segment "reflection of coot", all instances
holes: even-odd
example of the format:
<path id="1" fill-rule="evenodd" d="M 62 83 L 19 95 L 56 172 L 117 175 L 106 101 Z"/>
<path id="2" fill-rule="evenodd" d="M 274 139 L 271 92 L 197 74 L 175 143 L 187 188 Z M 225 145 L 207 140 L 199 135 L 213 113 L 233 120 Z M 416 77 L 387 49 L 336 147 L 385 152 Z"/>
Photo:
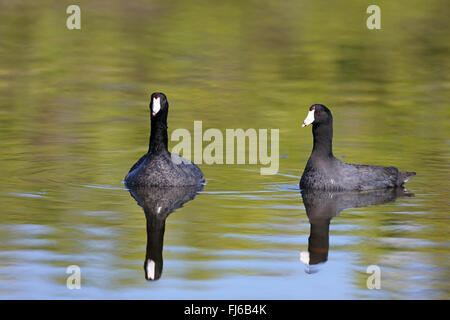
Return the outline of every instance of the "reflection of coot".
<path id="1" fill-rule="evenodd" d="M 130 193 L 137 202 L 144 210 L 147 223 L 147 241 L 146 256 L 144 264 L 145 276 L 146 280 L 158 280 L 161 276 L 163 265 L 163 242 L 166 218 L 175 210 L 183 206 L 183 204 L 195 198 L 197 192 L 202 190 L 203 186 L 199 186 L 173 187 L 157 187 L 135 188 L 129 189 Z"/>
<path id="2" fill-rule="evenodd" d="M 302 190 L 302 198 L 310 224 L 310 235 L 308 243 L 308 252 L 301 252 L 300 257 L 301 261 L 309 265 L 314 265 L 327 261 L 329 246 L 329 225 L 332 218 L 336 216 L 345 209 L 369 206 L 395 201 L 398 197 L 415 195 L 407 193 L 403 188 L 396 188 L 394 189 L 387 189 L 363 192 L 330 192 L 306 190 Z"/>

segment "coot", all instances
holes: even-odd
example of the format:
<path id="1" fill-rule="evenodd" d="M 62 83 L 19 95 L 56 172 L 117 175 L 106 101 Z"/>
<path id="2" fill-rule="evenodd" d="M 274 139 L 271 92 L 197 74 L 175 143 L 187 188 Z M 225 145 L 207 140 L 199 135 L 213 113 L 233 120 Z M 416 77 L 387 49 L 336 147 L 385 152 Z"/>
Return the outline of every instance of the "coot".
<path id="1" fill-rule="evenodd" d="M 414 172 L 400 171 L 394 167 L 387 167 L 370 165 L 352 164 L 347 164 L 335 158 L 332 152 L 333 124 L 333 120 L 331 112 L 326 106 L 319 104 L 314 104 L 309 108 L 309 112 L 301 127 L 305 127 L 312 123 L 313 141 L 313 149 L 306 166 L 300 181 L 300 189 L 309 189 L 333 191 L 346 191 L 357 190 L 361 191 L 397 187 L 401 186 L 416 174 Z"/>
<path id="2" fill-rule="evenodd" d="M 205 181 L 204 175 L 196 165 L 176 154 L 171 154 L 168 150 L 167 120 L 169 105 L 167 98 L 164 93 L 156 92 L 151 95 L 150 103 L 151 129 L 149 147 L 148 152 L 139 159 L 131 168 L 125 178 L 125 182 L 128 187 L 133 186 L 184 186 L 197 185 Z"/>

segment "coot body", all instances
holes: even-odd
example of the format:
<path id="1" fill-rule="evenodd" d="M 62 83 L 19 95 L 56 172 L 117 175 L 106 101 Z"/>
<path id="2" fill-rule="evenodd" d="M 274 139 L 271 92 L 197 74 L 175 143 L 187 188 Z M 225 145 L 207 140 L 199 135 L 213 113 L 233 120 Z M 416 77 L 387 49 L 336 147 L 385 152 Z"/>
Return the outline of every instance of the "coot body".
<path id="1" fill-rule="evenodd" d="M 306 189 L 336 191 L 360 191 L 399 187 L 403 186 L 409 179 L 415 175 L 415 172 L 400 171 L 394 167 L 387 167 L 370 165 L 352 164 L 345 163 L 334 157 L 332 150 L 333 126 L 333 120 L 331 112 L 326 106 L 319 104 L 315 104 L 310 107 L 308 115 L 303 123 L 303 127 L 312 124 L 313 139 L 313 149 L 300 181 L 300 189 Z"/>
<path id="2" fill-rule="evenodd" d="M 168 151 L 167 119 L 169 106 L 166 96 L 162 93 L 156 92 L 151 95 L 150 107 L 151 119 L 151 129 L 149 147 L 148 152 L 139 159 L 131 168 L 125 178 L 125 182 L 127 186 L 159 186 L 163 187 L 178 186 L 189 186 L 201 184 L 205 181 L 202 171 L 192 162 Z"/>

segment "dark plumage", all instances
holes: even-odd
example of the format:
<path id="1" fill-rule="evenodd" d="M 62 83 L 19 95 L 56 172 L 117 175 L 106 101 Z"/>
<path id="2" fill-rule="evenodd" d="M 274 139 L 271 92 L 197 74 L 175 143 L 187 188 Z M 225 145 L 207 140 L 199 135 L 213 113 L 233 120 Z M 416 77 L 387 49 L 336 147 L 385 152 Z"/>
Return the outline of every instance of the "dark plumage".
<path id="1" fill-rule="evenodd" d="M 332 150 L 333 126 L 333 119 L 330 111 L 326 106 L 319 104 L 315 104 L 310 107 L 308 115 L 303 123 L 303 127 L 313 123 L 312 130 L 314 139 L 312 152 L 306 166 L 300 181 L 300 189 L 306 189 L 325 190 L 334 191 L 357 190 L 369 190 L 389 188 L 402 186 L 406 182 L 415 175 L 415 172 L 399 171 L 396 167 L 387 167 L 370 165 L 350 164 L 345 163 L 334 157 Z"/>
<path id="2" fill-rule="evenodd" d="M 166 96 L 162 93 L 153 93 L 151 96 L 150 106 L 151 118 L 151 132 L 148 152 L 144 155 L 133 165 L 125 178 L 125 182 L 127 186 L 182 186 L 197 185 L 205 181 L 203 173 L 196 165 L 176 154 L 171 154 L 168 150 L 167 118 L 169 105 Z"/>

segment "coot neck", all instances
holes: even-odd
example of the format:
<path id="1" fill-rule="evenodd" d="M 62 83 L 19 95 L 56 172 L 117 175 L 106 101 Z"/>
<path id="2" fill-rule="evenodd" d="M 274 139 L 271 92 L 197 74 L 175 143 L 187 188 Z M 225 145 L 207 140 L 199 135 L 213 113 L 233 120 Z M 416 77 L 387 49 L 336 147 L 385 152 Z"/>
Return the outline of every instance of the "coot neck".
<path id="1" fill-rule="evenodd" d="M 149 147 L 149 153 L 161 153 L 168 152 L 168 145 L 167 122 L 167 112 L 163 112 L 158 114 L 154 117 L 150 115 L 151 119 L 151 129 Z"/>
<path id="2" fill-rule="evenodd" d="M 332 151 L 333 125 L 332 119 L 327 123 L 323 123 L 313 124 L 313 150 L 311 155 L 315 157 L 319 157 L 323 159 L 326 158 L 334 158 Z"/>
<path id="3" fill-rule="evenodd" d="M 314 219 L 310 221 L 310 235 L 308 241 L 308 250 L 310 254 L 310 264 L 316 264 L 327 261 L 329 249 L 329 227 L 331 219 Z"/>

